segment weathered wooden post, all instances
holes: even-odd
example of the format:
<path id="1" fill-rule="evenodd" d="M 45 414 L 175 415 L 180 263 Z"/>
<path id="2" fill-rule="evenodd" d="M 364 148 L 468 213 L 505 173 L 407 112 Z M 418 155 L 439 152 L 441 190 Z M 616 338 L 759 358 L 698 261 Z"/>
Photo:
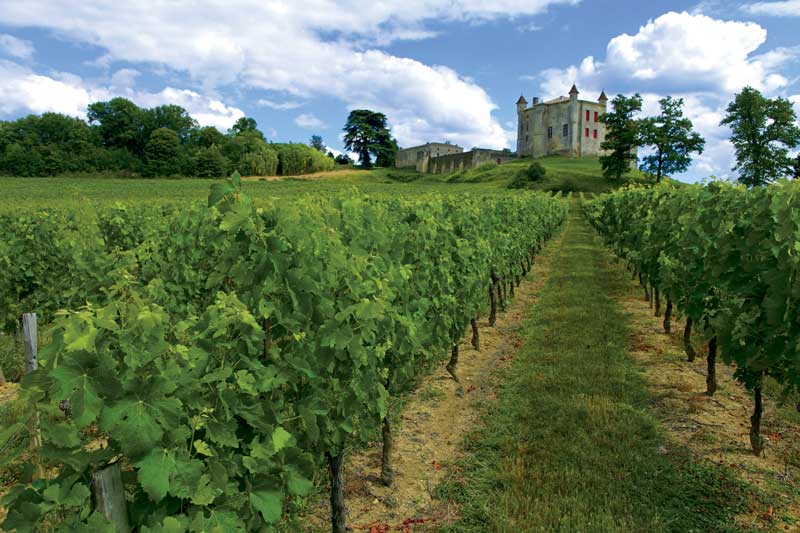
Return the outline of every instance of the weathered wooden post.
<path id="1" fill-rule="evenodd" d="M 38 346 L 37 317 L 35 313 L 27 313 L 22 315 L 22 323 L 24 347 L 25 369 L 25 373 L 32 373 L 38 369 Z M 36 458 L 36 471 L 34 475 L 34 479 L 40 479 L 44 477 L 44 471 L 41 462 L 41 458 L 40 454 L 42 445 L 40 427 L 40 422 L 38 412 L 34 408 L 34 412 L 31 420 L 31 449 Z"/>
<path id="2" fill-rule="evenodd" d="M 125 493 L 119 464 L 115 462 L 102 469 L 95 471 L 92 476 L 92 486 L 96 509 L 102 512 L 113 525 L 117 533 L 130 533 L 130 528 L 127 510 Z"/>

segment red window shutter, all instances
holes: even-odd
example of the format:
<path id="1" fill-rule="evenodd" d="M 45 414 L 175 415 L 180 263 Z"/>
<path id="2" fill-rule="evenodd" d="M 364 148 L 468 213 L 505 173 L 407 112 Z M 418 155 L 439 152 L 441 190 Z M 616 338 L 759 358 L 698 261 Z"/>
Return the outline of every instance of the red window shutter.
<path id="1" fill-rule="evenodd" d="M 589 135 L 589 128 L 586 128 L 585 131 L 585 135 L 588 139 Z"/>
<path id="2" fill-rule="evenodd" d="M 593 132 L 593 135 L 594 139 L 597 139 L 597 132 L 596 128 Z"/>
<path id="3" fill-rule="evenodd" d="M 598 112 L 594 112 L 594 122 L 597 122 L 598 120 Z"/>
<path id="4" fill-rule="evenodd" d="M 590 114 L 589 110 L 586 110 L 586 121 L 589 121 Z"/>

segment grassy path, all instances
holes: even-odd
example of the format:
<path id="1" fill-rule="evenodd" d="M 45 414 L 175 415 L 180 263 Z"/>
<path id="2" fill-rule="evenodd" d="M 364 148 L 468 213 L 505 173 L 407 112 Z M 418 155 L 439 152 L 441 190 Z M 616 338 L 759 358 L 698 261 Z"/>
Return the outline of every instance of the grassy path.
<path id="1" fill-rule="evenodd" d="M 651 410 L 652 397 L 634 360 L 629 355 L 630 333 L 627 317 L 614 298 L 627 288 L 627 281 L 576 209 L 570 216 L 560 249 L 555 252 L 550 279 L 530 312 L 522 333 L 527 339 L 508 371 L 499 398 L 485 417 L 485 425 L 472 436 L 460 476 L 441 486 L 439 495 L 461 503 L 461 521 L 444 529 L 459 532 L 564 531 L 576 532 L 743 531 L 733 518 L 745 509 L 747 488 L 725 469 L 694 462 L 689 455 L 672 448 L 666 453 L 666 441 Z"/>

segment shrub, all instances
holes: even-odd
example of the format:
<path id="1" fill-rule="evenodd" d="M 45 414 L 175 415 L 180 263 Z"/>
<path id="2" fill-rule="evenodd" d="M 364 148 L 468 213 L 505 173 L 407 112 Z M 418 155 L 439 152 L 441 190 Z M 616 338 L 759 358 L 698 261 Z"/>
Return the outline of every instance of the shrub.
<path id="1" fill-rule="evenodd" d="M 546 169 L 540 162 L 534 162 L 526 168 L 519 171 L 509 185 L 509 188 L 525 188 L 535 183 L 543 180 L 546 174 Z"/>

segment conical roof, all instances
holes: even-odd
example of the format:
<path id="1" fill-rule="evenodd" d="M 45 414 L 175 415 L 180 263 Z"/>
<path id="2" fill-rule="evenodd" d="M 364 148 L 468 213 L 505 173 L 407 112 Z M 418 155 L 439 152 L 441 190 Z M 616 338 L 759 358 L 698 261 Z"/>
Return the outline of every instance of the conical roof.
<path id="1" fill-rule="evenodd" d="M 603 89 L 601 92 L 601 94 L 598 100 L 602 102 L 603 101 L 607 101 L 608 99 Z"/>
<path id="2" fill-rule="evenodd" d="M 522 94 L 521 94 L 517 102 L 515 103 L 520 104 L 527 104 L 527 101 Z"/>
<path id="3" fill-rule="evenodd" d="M 571 90 L 570 88 L 569 94 L 574 94 L 572 93 L 578 94 L 579 92 L 575 84 L 573 84 Z"/>

